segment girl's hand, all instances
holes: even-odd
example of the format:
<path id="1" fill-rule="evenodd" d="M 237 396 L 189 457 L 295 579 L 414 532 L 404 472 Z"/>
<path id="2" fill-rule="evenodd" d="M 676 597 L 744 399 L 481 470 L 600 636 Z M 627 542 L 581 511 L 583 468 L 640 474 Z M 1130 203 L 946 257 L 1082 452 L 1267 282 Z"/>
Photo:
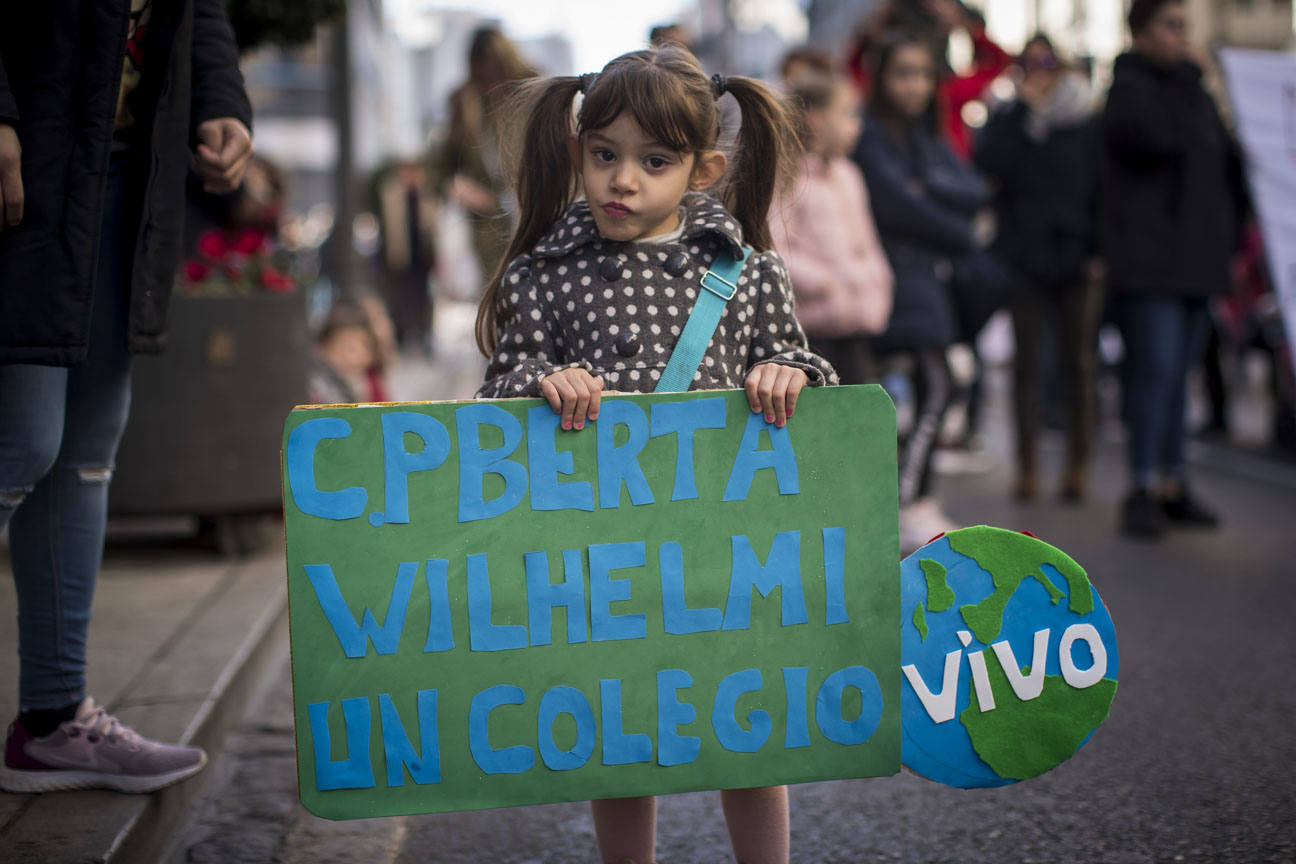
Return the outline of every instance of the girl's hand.
<path id="1" fill-rule="evenodd" d="M 787 418 L 791 417 L 800 391 L 809 383 L 808 375 L 801 369 L 776 363 L 766 363 L 754 367 L 748 374 L 744 386 L 753 413 L 763 413 L 766 421 L 781 427 L 785 425 Z"/>
<path id="2" fill-rule="evenodd" d="M 556 412 L 562 415 L 562 428 L 581 430 L 587 420 L 597 420 L 603 386 L 603 380 L 592 375 L 583 368 L 576 367 L 561 370 L 546 376 L 542 381 L 540 387 L 543 396 Z"/>

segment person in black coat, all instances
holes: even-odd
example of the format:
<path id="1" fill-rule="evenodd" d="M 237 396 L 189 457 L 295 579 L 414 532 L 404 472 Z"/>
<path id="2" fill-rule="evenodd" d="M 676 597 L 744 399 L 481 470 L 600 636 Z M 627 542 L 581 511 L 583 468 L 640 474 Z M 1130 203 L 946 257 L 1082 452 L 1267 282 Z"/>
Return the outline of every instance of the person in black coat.
<path id="1" fill-rule="evenodd" d="M 1182 0 L 1135 0 L 1128 15 L 1134 49 L 1118 58 L 1102 122 L 1105 173 L 1101 216 L 1103 249 L 1109 266 L 1109 284 L 1126 348 L 1126 395 L 1131 489 L 1122 506 L 1121 525 L 1126 534 L 1159 537 L 1168 521 L 1211 526 L 1218 518 L 1190 493 L 1184 454 L 1187 373 L 1200 359 L 1210 325 L 1207 298 L 1230 287 L 1230 264 L 1244 207 L 1241 167 L 1235 147 L 1212 100 L 1201 85 L 1201 69 L 1188 59 L 1187 16 Z M 1159 474 L 1161 489 L 1152 489 Z"/>
<path id="2" fill-rule="evenodd" d="M 191 775 L 206 762 L 201 749 L 160 744 L 140 737 L 86 696 L 86 646 L 94 587 L 102 551 L 112 465 L 129 410 L 131 353 L 158 352 L 164 344 L 166 310 L 182 240 L 185 178 L 192 169 L 213 193 L 236 189 L 251 151 L 251 112 L 238 68 L 235 42 L 220 0 L 45 0 L 0 6 L 0 529 L 7 525 L 18 602 L 20 715 L 9 728 L 0 787 L 13 793 L 96 786 L 134 792 L 150 791 Z"/>
<path id="3" fill-rule="evenodd" d="M 978 175 L 960 162 L 937 130 L 934 105 L 937 65 L 931 44 L 920 37 L 901 34 L 880 46 L 868 112 L 855 157 L 865 176 L 875 223 L 894 274 L 894 303 L 887 329 L 869 342 L 878 355 L 907 355 L 912 364 L 916 407 L 914 424 L 901 450 L 899 472 L 902 548 L 914 548 L 934 535 L 954 527 L 930 495 L 931 460 L 941 425 L 955 391 L 944 349 L 960 338 L 960 320 L 949 288 L 957 266 L 977 250 L 971 225 L 973 214 L 988 201 L 988 187 Z"/>
<path id="4" fill-rule="evenodd" d="M 1041 351 L 1046 334 L 1058 334 L 1063 389 L 1068 399 L 1067 459 L 1062 498 L 1074 501 L 1084 496 L 1091 435 L 1096 413 L 1096 343 L 1102 303 L 1101 283 L 1096 279 L 1096 217 L 1099 144 L 1092 91 L 1083 75 L 1065 69 L 1049 39 L 1039 34 L 1028 42 L 1018 63 L 1017 97 L 989 119 L 978 143 L 974 162 L 996 184 L 995 203 L 999 226 L 994 250 L 1012 269 L 1019 287 L 1011 309 L 1015 335 L 1014 394 L 1017 436 L 1017 496 L 1025 501 L 1037 494 L 1036 451 L 1041 418 Z"/>

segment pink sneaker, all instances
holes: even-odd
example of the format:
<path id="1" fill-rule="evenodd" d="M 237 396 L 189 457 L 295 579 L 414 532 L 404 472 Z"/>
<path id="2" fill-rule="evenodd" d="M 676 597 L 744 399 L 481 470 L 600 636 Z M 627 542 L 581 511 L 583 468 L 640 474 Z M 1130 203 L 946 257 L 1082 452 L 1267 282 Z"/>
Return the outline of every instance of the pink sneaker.
<path id="1" fill-rule="evenodd" d="M 76 716 L 45 737 L 33 738 L 17 720 L 10 724 L 3 763 L 0 767 L 0 789 L 10 792 L 38 792 L 73 789 L 104 788 L 133 793 L 151 792 L 193 775 L 206 764 L 206 755 L 201 748 L 159 743 L 146 739 L 95 704 L 92 698 L 86 698 L 78 708 Z"/>

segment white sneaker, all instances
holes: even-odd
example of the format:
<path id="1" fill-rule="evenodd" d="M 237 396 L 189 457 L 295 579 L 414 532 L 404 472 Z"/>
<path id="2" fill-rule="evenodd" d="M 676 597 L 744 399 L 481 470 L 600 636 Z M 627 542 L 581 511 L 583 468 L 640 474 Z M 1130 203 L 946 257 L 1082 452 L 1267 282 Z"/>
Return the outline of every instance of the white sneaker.
<path id="1" fill-rule="evenodd" d="M 199 772 L 208 759 L 200 748 L 159 743 L 143 737 L 87 698 L 81 704 L 74 719 L 65 722 L 54 732 L 42 738 L 33 738 L 16 719 L 10 726 L 3 762 L 0 766 L 0 790 L 22 793 L 75 789 L 104 788 L 133 793 L 152 792 Z"/>
<path id="2" fill-rule="evenodd" d="M 944 513 L 936 499 L 931 496 L 926 496 L 901 509 L 899 513 L 899 536 L 902 556 L 906 556 L 939 535 L 962 527 L 953 521 Z"/>

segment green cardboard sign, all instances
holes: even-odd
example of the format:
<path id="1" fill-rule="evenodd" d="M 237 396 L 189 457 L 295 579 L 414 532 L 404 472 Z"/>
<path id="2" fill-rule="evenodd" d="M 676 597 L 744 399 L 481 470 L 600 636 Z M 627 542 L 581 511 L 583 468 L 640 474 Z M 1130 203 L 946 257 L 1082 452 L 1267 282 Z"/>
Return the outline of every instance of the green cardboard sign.
<path id="1" fill-rule="evenodd" d="M 301 801 L 313 812 L 329 819 L 394 815 L 894 774 L 900 768 L 900 662 L 895 413 L 879 386 L 807 389 L 787 427 L 776 429 L 751 412 L 741 391 L 606 397 L 598 421 L 577 432 L 562 431 L 549 405 L 537 400 L 299 408 L 288 417 L 284 441 L 284 488 L 295 719 Z"/>

